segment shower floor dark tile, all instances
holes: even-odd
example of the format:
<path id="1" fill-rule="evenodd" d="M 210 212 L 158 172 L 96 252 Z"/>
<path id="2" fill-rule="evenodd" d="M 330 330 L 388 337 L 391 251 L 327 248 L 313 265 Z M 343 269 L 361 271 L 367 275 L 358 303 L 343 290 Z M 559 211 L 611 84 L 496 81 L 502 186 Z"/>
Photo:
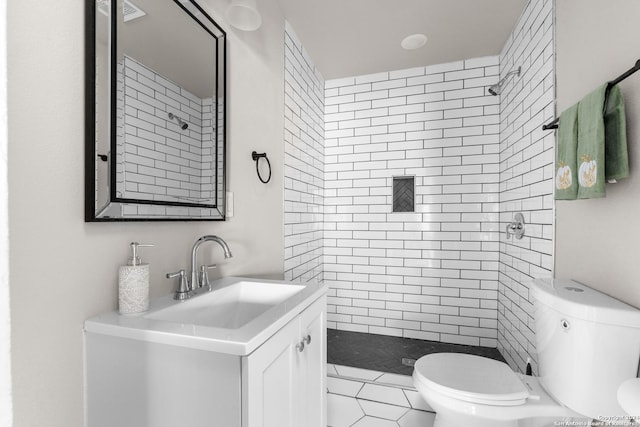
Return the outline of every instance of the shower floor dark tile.
<path id="1" fill-rule="evenodd" d="M 416 360 L 422 356 L 428 354 L 442 352 L 464 353 L 482 356 L 505 362 L 498 350 L 494 348 L 480 347 L 445 343 L 406 338 L 328 329 L 327 334 L 327 359 L 328 363 L 384 372 L 407 375 L 411 375 L 414 367 L 402 365 L 403 358 Z"/>

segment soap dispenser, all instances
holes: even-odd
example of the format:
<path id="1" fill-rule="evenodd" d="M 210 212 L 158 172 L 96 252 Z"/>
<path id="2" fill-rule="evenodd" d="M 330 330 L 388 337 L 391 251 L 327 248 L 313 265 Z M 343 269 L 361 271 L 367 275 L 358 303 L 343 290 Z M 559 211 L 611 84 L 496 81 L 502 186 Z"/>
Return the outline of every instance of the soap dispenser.
<path id="1" fill-rule="evenodd" d="M 147 312 L 149 304 L 149 265 L 141 263 L 138 253 L 138 248 L 143 247 L 151 247 L 154 245 L 148 244 L 140 244 L 135 241 L 130 244 L 132 251 L 132 256 L 128 259 L 127 265 L 119 267 L 119 310 L 120 314 L 135 314 Z"/>

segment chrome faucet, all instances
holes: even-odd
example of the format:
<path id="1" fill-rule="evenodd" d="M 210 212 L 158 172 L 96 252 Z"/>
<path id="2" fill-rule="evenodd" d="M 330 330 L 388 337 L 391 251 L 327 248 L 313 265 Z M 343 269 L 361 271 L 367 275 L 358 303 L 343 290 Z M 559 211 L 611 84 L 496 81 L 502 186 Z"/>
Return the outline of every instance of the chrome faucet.
<path id="1" fill-rule="evenodd" d="M 225 259 L 233 257 L 226 242 L 220 237 L 212 235 L 206 235 L 199 238 L 194 244 L 191 253 L 191 266 L 190 281 L 186 276 L 184 268 L 174 273 L 167 273 L 166 278 L 179 278 L 179 286 L 175 292 L 174 299 L 179 300 L 185 300 L 189 298 L 200 288 L 204 286 L 207 290 L 211 290 L 211 286 L 208 277 L 207 269 L 217 267 L 214 265 L 202 265 L 199 278 L 196 266 L 198 248 L 204 243 L 208 241 L 213 241 L 218 243 L 224 251 Z"/>
<path id="2" fill-rule="evenodd" d="M 194 243 L 191 254 L 191 264 L 190 285 L 189 290 L 193 292 L 203 286 L 210 286 L 208 283 L 208 277 L 206 273 L 206 267 L 204 268 L 199 281 L 198 272 L 196 265 L 197 261 L 197 253 L 200 246 L 204 243 L 210 241 L 218 243 L 223 248 L 225 259 L 231 258 L 232 256 L 231 252 L 226 242 L 220 237 L 213 235 L 206 235 L 201 237 Z"/>

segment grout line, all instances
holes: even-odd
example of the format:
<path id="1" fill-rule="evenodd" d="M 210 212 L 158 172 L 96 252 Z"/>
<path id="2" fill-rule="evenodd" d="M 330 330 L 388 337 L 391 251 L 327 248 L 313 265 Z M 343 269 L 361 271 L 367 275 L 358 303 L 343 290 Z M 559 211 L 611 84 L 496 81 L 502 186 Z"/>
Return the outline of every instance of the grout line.
<path id="1" fill-rule="evenodd" d="M 378 382 L 377 379 L 383 376 L 386 373 L 383 373 L 375 379 L 371 380 L 355 377 L 346 376 L 339 374 L 327 373 L 328 378 L 329 377 L 348 380 L 363 383 L 363 386 L 358 390 L 358 394 L 361 391 L 365 384 L 380 385 L 380 386 L 413 391 L 418 391 L 413 387 L 403 386 L 403 385 L 384 382 Z M 393 374 L 396 375 L 404 375 L 402 374 Z M 343 365 L 335 365 L 338 366 L 345 366 Z M 377 371 L 369 371 L 372 372 L 379 372 Z M 340 394 L 338 393 L 332 393 L 333 394 Z M 362 369 L 361 367 L 356 369 Z"/>

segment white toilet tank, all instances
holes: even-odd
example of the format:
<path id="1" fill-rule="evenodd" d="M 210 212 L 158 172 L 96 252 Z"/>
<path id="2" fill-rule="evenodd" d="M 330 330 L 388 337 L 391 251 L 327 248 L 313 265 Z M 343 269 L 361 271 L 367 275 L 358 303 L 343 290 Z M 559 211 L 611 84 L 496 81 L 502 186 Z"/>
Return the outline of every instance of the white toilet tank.
<path id="1" fill-rule="evenodd" d="M 574 281 L 557 279 L 538 279 L 533 282 L 531 290 L 534 301 L 535 330 L 540 382 L 555 399 L 577 412 L 595 419 L 608 416 L 618 416 L 624 412 L 617 402 L 617 389 L 623 381 L 637 376 L 640 353 L 640 310 Z"/>

